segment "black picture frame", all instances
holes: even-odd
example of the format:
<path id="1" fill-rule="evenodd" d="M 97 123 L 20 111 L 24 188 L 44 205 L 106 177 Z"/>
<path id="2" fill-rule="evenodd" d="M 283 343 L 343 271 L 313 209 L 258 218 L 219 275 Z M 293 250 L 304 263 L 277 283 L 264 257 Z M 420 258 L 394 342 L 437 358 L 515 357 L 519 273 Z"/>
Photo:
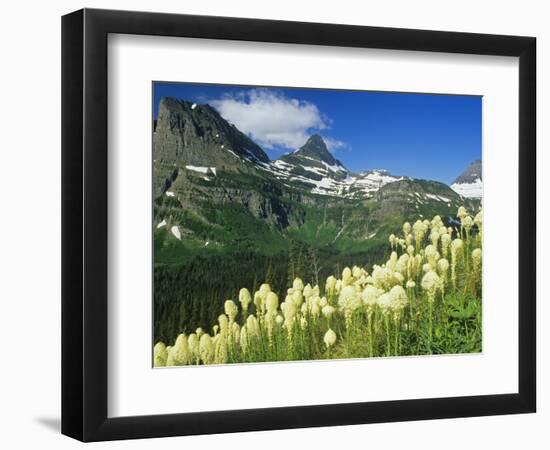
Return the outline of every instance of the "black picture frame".
<path id="1" fill-rule="evenodd" d="M 447 32 L 233 18 L 84 9 L 62 17 L 62 433 L 83 441 L 92 441 L 356 424 L 535 412 L 536 402 L 536 38 L 528 37 Z M 518 392 L 490 395 L 306 406 L 109 418 L 107 414 L 108 387 L 107 286 L 108 251 L 107 210 L 108 187 L 107 178 L 107 37 L 111 33 L 351 47 L 510 56 L 519 57 L 519 292 L 519 381 Z"/>

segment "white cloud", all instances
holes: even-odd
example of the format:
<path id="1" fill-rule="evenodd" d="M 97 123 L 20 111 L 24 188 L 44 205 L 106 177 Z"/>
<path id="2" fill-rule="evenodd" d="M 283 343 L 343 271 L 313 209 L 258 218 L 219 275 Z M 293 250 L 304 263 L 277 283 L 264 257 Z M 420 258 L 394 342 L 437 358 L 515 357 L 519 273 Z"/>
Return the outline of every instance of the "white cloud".
<path id="1" fill-rule="evenodd" d="M 311 134 L 316 131 L 327 129 L 331 120 L 323 116 L 315 104 L 309 102 L 287 97 L 269 89 L 253 89 L 234 95 L 226 96 L 216 100 L 211 100 L 210 104 L 215 107 L 224 118 L 232 123 L 263 147 L 270 149 L 277 147 L 295 149 L 303 145 Z M 326 138 L 327 146 L 337 149 L 345 145 L 343 142 Z"/>
<path id="2" fill-rule="evenodd" d="M 335 153 L 337 150 L 342 149 L 347 147 L 347 144 L 343 141 L 324 136 L 323 135 L 323 140 L 324 140 L 327 146 L 327 147 L 331 153 Z"/>

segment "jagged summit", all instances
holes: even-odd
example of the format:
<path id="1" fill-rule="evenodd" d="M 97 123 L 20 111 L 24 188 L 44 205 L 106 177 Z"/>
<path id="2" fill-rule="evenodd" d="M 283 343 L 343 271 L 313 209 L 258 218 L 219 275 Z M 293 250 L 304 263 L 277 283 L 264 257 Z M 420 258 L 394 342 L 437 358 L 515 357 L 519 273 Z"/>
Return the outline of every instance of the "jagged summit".
<path id="1" fill-rule="evenodd" d="M 284 168 L 289 172 L 299 175 L 309 174 L 308 176 L 318 180 L 324 177 L 334 178 L 338 179 L 345 178 L 349 172 L 339 160 L 335 159 L 328 149 L 322 137 L 317 134 L 310 136 L 304 145 L 292 153 L 284 155 L 273 163 L 280 168 Z"/>
<path id="2" fill-rule="evenodd" d="M 482 164 L 481 160 L 475 160 L 455 179 L 451 185 L 452 189 L 464 197 L 471 198 L 481 198 L 483 190 L 482 177 Z"/>
<path id="3" fill-rule="evenodd" d="M 341 163 L 335 159 L 328 149 L 322 137 L 318 134 L 312 134 L 304 145 L 291 154 L 295 156 L 300 156 L 312 158 L 317 160 L 322 161 L 332 166 L 337 165 L 341 165 Z"/>
<path id="4" fill-rule="evenodd" d="M 482 164 L 481 160 L 475 160 L 454 180 L 452 184 L 459 183 L 474 183 L 477 179 L 482 180 Z"/>

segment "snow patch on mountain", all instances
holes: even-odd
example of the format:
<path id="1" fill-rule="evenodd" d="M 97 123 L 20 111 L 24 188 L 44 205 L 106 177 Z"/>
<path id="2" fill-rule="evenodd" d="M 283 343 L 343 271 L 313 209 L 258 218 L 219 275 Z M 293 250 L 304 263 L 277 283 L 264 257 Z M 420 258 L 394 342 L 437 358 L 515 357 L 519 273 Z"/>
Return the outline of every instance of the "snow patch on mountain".
<path id="1" fill-rule="evenodd" d="M 469 198 L 482 198 L 483 192 L 483 185 L 482 180 L 478 178 L 474 181 L 469 183 L 453 183 L 450 187 L 456 192 L 464 197 Z"/>
<path id="2" fill-rule="evenodd" d="M 171 227 L 171 232 L 174 236 L 175 237 L 179 240 L 181 240 L 181 233 L 178 227 L 174 225 L 174 226 Z"/>
<path id="3" fill-rule="evenodd" d="M 204 167 L 200 166 L 186 165 L 186 169 L 189 170 L 200 173 L 204 174 L 208 174 L 209 171 L 215 175 L 216 175 L 216 168 L 214 167 Z"/>
<path id="4" fill-rule="evenodd" d="M 355 174 L 351 173 L 344 167 L 340 165 L 330 165 L 323 162 L 324 167 L 312 166 L 305 164 L 291 164 L 281 160 L 277 160 L 267 164 L 261 164 L 260 167 L 274 176 L 281 181 L 299 182 L 311 187 L 311 192 L 319 195 L 336 196 L 348 198 L 359 198 L 372 196 L 376 191 L 386 184 L 404 179 L 406 177 L 397 177 L 384 170 L 379 169 Z M 301 158 L 308 160 L 307 156 Z"/>

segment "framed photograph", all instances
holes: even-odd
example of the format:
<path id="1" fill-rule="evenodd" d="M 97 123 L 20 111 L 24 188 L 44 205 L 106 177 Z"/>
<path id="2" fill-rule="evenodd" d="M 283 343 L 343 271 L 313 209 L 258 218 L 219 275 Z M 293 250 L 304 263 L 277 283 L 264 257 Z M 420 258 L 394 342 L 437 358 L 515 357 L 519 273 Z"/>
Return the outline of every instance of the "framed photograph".
<path id="1" fill-rule="evenodd" d="M 93 441 L 536 412 L 535 273 L 536 38 L 323 24 L 85 9 L 62 17 L 62 205 L 62 433 L 83 441 Z"/>

